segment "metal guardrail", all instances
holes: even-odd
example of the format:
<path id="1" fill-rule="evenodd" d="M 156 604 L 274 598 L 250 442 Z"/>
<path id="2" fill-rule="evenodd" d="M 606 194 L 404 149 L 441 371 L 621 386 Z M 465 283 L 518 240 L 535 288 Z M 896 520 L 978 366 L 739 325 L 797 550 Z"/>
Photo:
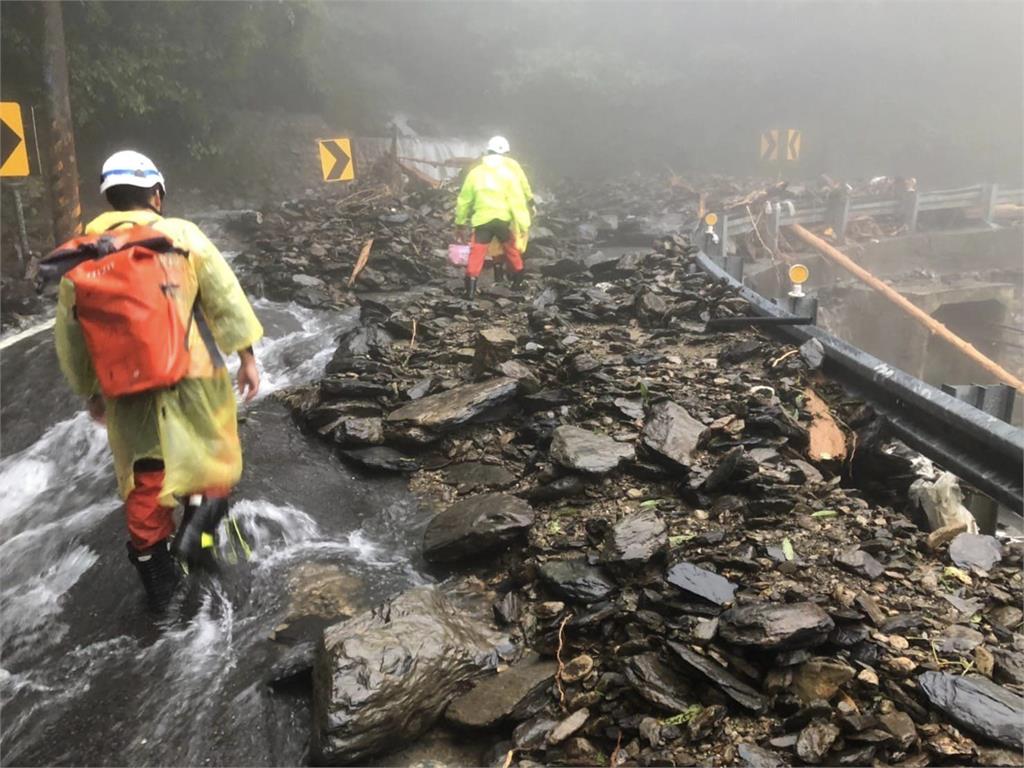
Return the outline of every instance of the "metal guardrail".
<path id="1" fill-rule="evenodd" d="M 763 215 L 767 217 L 766 224 L 771 247 L 776 247 L 779 228 L 792 224 L 814 224 L 829 223 L 840 239 L 844 238 L 849 220 L 856 216 L 895 216 L 903 219 L 909 232 L 916 232 L 918 213 L 923 212 L 977 208 L 981 210 L 983 220 L 992 223 L 996 206 L 1007 204 L 1024 205 L 1024 189 L 1000 190 L 996 184 L 983 184 L 958 189 L 927 192 L 908 191 L 897 198 L 855 197 L 839 192 L 824 206 L 798 208 L 795 201 L 775 202 Z M 715 230 L 723 244 L 729 236 L 753 232 L 756 226 L 750 215 L 745 213 L 741 216 L 720 215 Z"/>
<path id="2" fill-rule="evenodd" d="M 819 340 L 825 352 L 824 369 L 871 405 L 888 421 L 893 434 L 917 451 L 956 474 L 993 499 L 1021 515 L 1024 511 L 1024 431 L 968 404 L 896 368 L 813 325 L 789 324 L 778 325 L 776 331 L 800 343 L 813 338 Z M 716 224 L 720 240 L 714 250 L 729 271 L 703 250 L 697 256 L 697 265 L 714 277 L 728 283 L 748 301 L 756 314 L 767 317 L 797 319 L 791 312 L 741 283 L 740 275 L 733 275 L 734 259 L 724 257 L 724 245 L 730 233 L 753 230 L 749 219 L 745 231 L 740 221 L 733 227 L 723 215 Z M 990 186 L 919 195 L 931 210 L 979 206 L 979 189 L 986 189 L 987 201 L 1012 202 L 1024 199 L 1024 189 L 995 194 Z M 822 222 L 820 207 L 777 217 L 779 224 Z M 851 211 L 892 210 L 898 202 L 871 201 L 871 205 L 850 204 Z M 699 237 L 704 225 L 700 222 L 694 230 Z"/>

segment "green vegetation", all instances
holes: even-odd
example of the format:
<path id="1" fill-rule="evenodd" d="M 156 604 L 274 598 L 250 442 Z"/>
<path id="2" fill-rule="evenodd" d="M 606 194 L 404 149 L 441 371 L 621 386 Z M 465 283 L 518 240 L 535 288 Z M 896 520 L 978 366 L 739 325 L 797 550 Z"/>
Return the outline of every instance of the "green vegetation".
<path id="1" fill-rule="evenodd" d="M 703 706 L 695 704 L 688 707 L 686 710 L 668 718 L 662 720 L 662 725 L 673 726 L 678 726 L 689 722 L 703 711 Z"/>
<path id="2" fill-rule="evenodd" d="M 120 146 L 127 139 L 150 151 L 180 156 L 183 148 L 192 159 L 201 160 L 219 152 L 215 131 L 218 116 L 226 109 L 258 109 L 292 107 L 308 110 L 316 99 L 305 59 L 295 53 L 304 47 L 320 8 L 308 2 L 116 2 L 62 3 L 73 115 L 80 153 L 103 155 L 113 142 Z M 31 105 L 44 104 L 42 67 L 43 7 L 38 3 L 2 3 L 3 97 Z"/>

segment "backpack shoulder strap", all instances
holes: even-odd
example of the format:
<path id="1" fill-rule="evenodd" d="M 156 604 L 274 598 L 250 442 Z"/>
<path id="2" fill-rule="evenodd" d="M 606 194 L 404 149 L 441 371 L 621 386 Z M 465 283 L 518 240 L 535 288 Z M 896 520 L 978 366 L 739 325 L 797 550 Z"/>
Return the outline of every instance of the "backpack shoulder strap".
<path id="1" fill-rule="evenodd" d="M 134 229 L 134 227 L 139 226 L 136 222 L 126 220 L 124 221 L 117 222 L 112 225 L 106 228 L 105 232 L 109 232 L 120 228 L 125 225 L 131 225 Z"/>
<path id="2" fill-rule="evenodd" d="M 41 260 L 39 266 L 39 275 L 43 282 L 55 282 L 84 261 L 100 259 L 113 253 L 133 247 L 139 247 L 160 253 L 179 253 L 187 256 L 187 252 L 177 247 L 169 236 L 147 225 L 139 225 L 129 221 L 116 224 L 102 233 L 75 237 L 61 245 Z M 131 228 L 114 229 L 124 224 L 133 224 Z"/>

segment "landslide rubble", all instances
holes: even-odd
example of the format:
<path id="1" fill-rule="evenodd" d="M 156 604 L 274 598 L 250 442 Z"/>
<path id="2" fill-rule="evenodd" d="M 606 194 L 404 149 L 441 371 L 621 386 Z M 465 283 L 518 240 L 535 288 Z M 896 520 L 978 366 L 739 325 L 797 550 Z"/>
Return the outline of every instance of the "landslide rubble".
<path id="1" fill-rule="evenodd" d="M 325 305 L 359 303 L 360 326 L 342 336 L 323 380 L 282 394 L 299 422 L 364 471 L 401 471 L 438 513 L 425 532 L 425 553 L 440 580 L 471 581 L 490 599 L 494 622 L 520 649 L 495 667 L 480 662 L 481 640 L 461 659 L 457 679 L 421 695 L 411 730 L 390 716 L 373 721 L 390 732 L 380 735 L 346 702 L 325 703 L 324 752 L 340 763 L 359 760 L 394 736 L 411 738 L 440 717 L 490 747 L 480 762 L 497 765 L 1020 765 L 1024 730 L 1021 544 L 961 531 L 932 537 L 911 519 L 909 460 L 882 450 L 880 425 L 869 405 L 852 398 L 790 348 L 752 330 L 707 334 L 708 318 L 748 314 L 744 301 L 693 267 L 686 238 L 668 234 L 624 254 L 597 256 L 582 234 L 609 237 L 623 221 L 595 224 L 597 207 L 581 198 L 541 217 L 539 245 L 523 292 L 486 282 L 473 305 L 460 298 L 460 277 L 439 252 L 448 227 L 441 202 L 398 223 L 366 206 L 367 230 L 343 216 L 331 224 L 290 222 L 296 254 L 337 236 L 347 257 L 303 256 Z M 356 659 L 358 622 L 378 622 L 382 610 L 326 630 L 315 679 L 362 686 Z M 364 239 L 391 244 L 370 258 L 374 288 L 416 286 L 402 293 L 350 294 L 341 284 Z M 815 460 L 810 437 L 824 420 L 843 435 L 845 452 Z M 434 643 L 427 661 L 444 670 L 444 648 Z M 410 642 L 400 641 L 409 670 L 419 670 Z M 368 650 L 386 654 L 387 633 Z M 628 192 L 614 188 L 604 193 L 621 203 Z M 318 209 L 299 210 L 319 221 Z"/>

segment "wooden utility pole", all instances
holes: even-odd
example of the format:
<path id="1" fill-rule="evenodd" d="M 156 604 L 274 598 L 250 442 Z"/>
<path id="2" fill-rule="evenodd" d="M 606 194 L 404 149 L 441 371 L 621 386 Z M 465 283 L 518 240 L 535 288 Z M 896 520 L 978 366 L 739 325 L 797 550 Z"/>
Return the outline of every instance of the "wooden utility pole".
<path id="1" fill-rule="evenodd" d="M 1024 382 L 983 354 L 967 341 L 952 332 L 944 325 L 912 303 L 907 298 L 856 263 L 840 251 L 797 223 L 790 227 L 803 241 L 815 248 L 835 263 L 881 294 L 932 333 L 942 338 L 999 380 L 1024 393 Z"/>
<path id="2" fill-rule="evenodd" d="M 47 117 L 46 123 L 48 148 L 46 173 L 49 187 L 54 242 L 59 243 L 79 233 L 81 212 L 78 190 L 79 183 L 69 96 L 68 73 L 61 3 L 57 0 L 46 0 L 42 3 L 44 18 L 44 41 L 43 48 Z"/>

